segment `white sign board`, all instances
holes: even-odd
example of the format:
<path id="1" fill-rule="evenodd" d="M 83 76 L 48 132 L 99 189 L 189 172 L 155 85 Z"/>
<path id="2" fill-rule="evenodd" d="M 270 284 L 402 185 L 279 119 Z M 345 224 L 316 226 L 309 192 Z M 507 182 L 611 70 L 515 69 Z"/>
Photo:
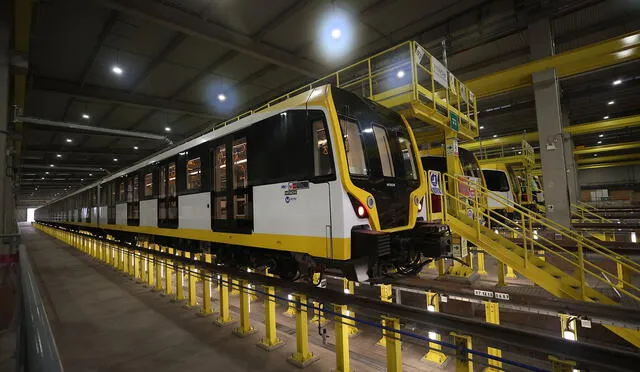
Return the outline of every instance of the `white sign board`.
<path id="1" fill-rule="evenodd" d="M 444 87 L 448 87 L 448 72 L 445 66 L 436 59 L 433 55 L 431 58 L 432 70 L 434 80 L 440 84 Z"/>
<path id="2" fill-rule="evenodd" d="M 441 190 L 440 183 L 440 172 L 438 171 L 429 170 L 428 172 L 429 178 L 429 182 L 431 193 L 435 195 L 443 195 L 442 188 Z"/>

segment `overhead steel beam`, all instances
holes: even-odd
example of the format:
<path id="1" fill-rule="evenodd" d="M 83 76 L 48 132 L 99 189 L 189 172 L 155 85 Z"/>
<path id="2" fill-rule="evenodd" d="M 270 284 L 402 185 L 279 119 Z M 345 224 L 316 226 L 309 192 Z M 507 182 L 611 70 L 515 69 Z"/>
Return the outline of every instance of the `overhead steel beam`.
<path id="1" fill-rule="evenodd" d="M 588 164 L 607 163 L 636 160 L 640 159 L 640 154 L 625 154 L 623 155 L 617 155 L 597 157 L 578 159 L 575 161 L 579 164 Z"/>
<path id="2" fill-rule="evenodd" d="M 573 151 L 574 155 L 581 155 L 599 153 L 617 151 L 621 151 L 633 149 L 640 149 L 640 142 L 632 142 L 622 143 L 607 145 L 595 146 L 583 148 L 577 148 Z"/>
<path id="3" fill-rule="evenodd" d="M 640 115 L 611 119 L 581 124 L 572 125 L 564 128 L 565 133 L 573 135 L 581 135 L 606 132 L 631 127 L 640 126 Z M 539 136 L 537 132 L 531 132 L 531 133 L 512 135 L 473 142 L 461 144 L 463 148 L 473 151 L 485 148 L 499 147 L 505 145 L 519 144 L 524 137 L 528 142 L 535 142 L 539 140 Z M 423 142 L 420 136 L 416 136 L 417 142 Z"/>
<path id="4" fill-rule="evenodd" d="M 170 55 L 187 39 L 187 35 L 180 33 L 174 37 L 164 49 L 149 63 L 144 71 L 140 75 L 132 86 L 130 93 L 135 94 L 142 86 L 153 73 L 169 55 Z"/>
<path id="5" fill-rule="evenodd" d="M 325 71 L 324 67 L 313 62 L 302 58 L 288 52 L 264 43 L 257 42 L 250 37 L 216 24 L 208 22 L 197 16 L 189 14 L 176 8 L 151 0 L 138 0 L 134 1 L 122 0 L 93 0 L 110 8 L 158 23 L 180 32 L 212 42 L 254 57 L 292 70 L 307 76 L 315 78 L 321 76 Z"/>
<path id="6" fill-rule="evenodd" d="M 612 167 L 631 166 L 640 165 L 640 160 L 635 160 L 631 161 L 619 162 L 593 164 L 579 165 L 577 168 L 580 170 L 591 169 L 608 168 Z"/>
<path id="7" fill-rule="evenodd" d="M 73 131 L 82 131 L 95 132 L 110 135 L 131 137 L 165 141 L 170 144 L 174 143 L 167 137 L 149 133 L 113 129 L 76 124 L 68 122 L 61 122 L 38 118 L 26 117 L 17 117 L 14 119 L 22 122 L 40 125 L 57 127 L 60 128 L 69 129 Z"/>
<path id="8" fill-rule="evenodd" d="M 53 92 L 93 100 L 119 103 L 130 106 L 148 108 L 169 112 L 185 113 L 197 116 L 221 120 L 225 116 L 211 111 L 208 107 L 193 103 L 174 101 L 167 99 L 137 94 L 132 96 L 129 92 L 109 88 L 87 85 L 83 87 L 73 82 L 42 77 L 34 77 L 33 82 L 32 89 L 37 90 Z"/>
<path id="9" fill-rule="evenodd" d="M 104 168 L 98 167 L 85 167 L 81 166 L 61 165 L 56 165 L 55 167 L 51 167 L 46 165 L 36 164 L 20 164 L 18 168 L 27 169 L 31 169 L 64 170 L 78 171 L 97 172 L 103 172 L 110 173 L 110 171 Z"/>
<path id="10" fill-rule="evenodd" d="M 532 74 L 546 69 L 555 68 L 558 78 L 563 78 L 595 70 L 640 58 L 640 30 L 632 33 L 619 36 L 602 42 L 596 43 L 538 60 L 491 74 L 466 82 L 465 85 L 479 98 L 485 97 L 532 85 Z"/>
<path id="11" fill-rule="evenodd" d="M 75 146 L 27 146 L 24 151 L 26 154 L 33 153 L 65 153 L 75 155 L 107 155 L 111 156 L 113 155 L 126 156 L 145 157 L 154 153 L 156 151 L 150 151 L 142 149 L 137 150 L 133 150 L 130 148 L 123 148 L 101 147 L 97 148 L 93 147 L 85 147 L 79 148 Z"/>
<path id="12" fill-rule="evenodd" d="M 119 16 L 119 12 L 115 10 L 112 10 L 109 15 L 108 19 L 103 26 L 97 42 L 96 42 L 82 71 L 80 78 L 80 86 L 84 86 L 94 64 L 100 50 L 104 42 L 111 32 Z"/>

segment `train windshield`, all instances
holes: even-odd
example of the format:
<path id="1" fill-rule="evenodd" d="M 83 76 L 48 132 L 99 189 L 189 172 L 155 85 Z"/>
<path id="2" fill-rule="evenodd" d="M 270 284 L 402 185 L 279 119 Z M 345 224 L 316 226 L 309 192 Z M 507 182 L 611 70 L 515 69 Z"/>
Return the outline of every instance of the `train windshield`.
<path id="1" fill-rule="evenodd" d="M 419 186 L 419 177 L 416 156 L 411 144 L 409 132 L 400 115 L 380 105 L 338 88 L 332 87 L 332 95 L 339 117 L 351 181 L 357 186 L 368 191 L 373 195 L 380 208 L 378 208 L 380 221 L 382 228 L 402 226 L 408 224 L 409 194 Z"/>
<path id="2" fill-rule="evenodd" d="M 484 175 L 485 180 L 487 187 L 490 191 L 505 192 L 511 191 L 510 190 L 507 174 L 505 172 L 497 170 L 486 170 L 486 169 L 482 171 Z"/>

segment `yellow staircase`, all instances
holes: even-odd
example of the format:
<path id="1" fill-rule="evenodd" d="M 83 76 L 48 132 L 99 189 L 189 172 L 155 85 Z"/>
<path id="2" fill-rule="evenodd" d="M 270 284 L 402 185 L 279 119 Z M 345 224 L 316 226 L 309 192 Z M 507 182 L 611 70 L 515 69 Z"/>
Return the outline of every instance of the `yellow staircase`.
<path id="1" fill-rule="evenodd" d="M 619 255 L 596 242 L 581 235 L 521 206 L 493 194 L 491 198 L 495 198 L 515 209 L 512 218 L 502 218 L 490 213 L 483 207 L 490 191 L 465 177 L 443 174 L 443 185 L 447 185 L 443 191 L 446 201 L 443 215 L 452 232 L 458 234 L 557 297 L 614 305 L 622 303 L 633 306 L 640 306 L 640 289 L 632 283 L 632 277 L 640 275 L 640 265 L 628 258 Z M 611 326 L 606 327 L 635 346 L 640 348 L 640 331 Z M 598 264 L 607 261 L 621 267 L 626 274 L 621 277 Z M 560 239 L 563 243 L 572 242 L 577 248 L 577 252 L 570 251 L 559 244 Z M 611 297 L 606 292 L 618 293 L 623 297 L 618 300 Z M 547 260 L 543 260 L 535 254 L 543 250 Z M 500 231 L 516 239 L 508 238 L 495 231 Z"/>

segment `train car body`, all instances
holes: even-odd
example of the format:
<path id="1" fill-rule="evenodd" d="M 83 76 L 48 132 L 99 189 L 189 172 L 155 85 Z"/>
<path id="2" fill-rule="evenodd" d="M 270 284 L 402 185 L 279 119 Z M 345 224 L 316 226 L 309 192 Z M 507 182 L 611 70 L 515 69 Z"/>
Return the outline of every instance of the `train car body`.
<path id="1" fill-rule="evenodd" d="M 325 84 L 155 155 L 69 195 L 36 210 L 36 221 L 83 229 L 132 241 L 144 236 L 162 244 L 188 246 L 193 250 L 206 250 L 216 254 L 217 262 L 244 267 L 269 267 L 274 274 L 293 279 L 322 267 L 339 267 L 352 281 L 379 278 L 389 271 L 412 272 L 427 261 L 446 254 L 450 247 L 445 226 L 426 221 L 420 207 L 426 191 L 426 181 L 414 138 L 406 121 L 398 114 L 377 104 L 337 88 Z"/>

